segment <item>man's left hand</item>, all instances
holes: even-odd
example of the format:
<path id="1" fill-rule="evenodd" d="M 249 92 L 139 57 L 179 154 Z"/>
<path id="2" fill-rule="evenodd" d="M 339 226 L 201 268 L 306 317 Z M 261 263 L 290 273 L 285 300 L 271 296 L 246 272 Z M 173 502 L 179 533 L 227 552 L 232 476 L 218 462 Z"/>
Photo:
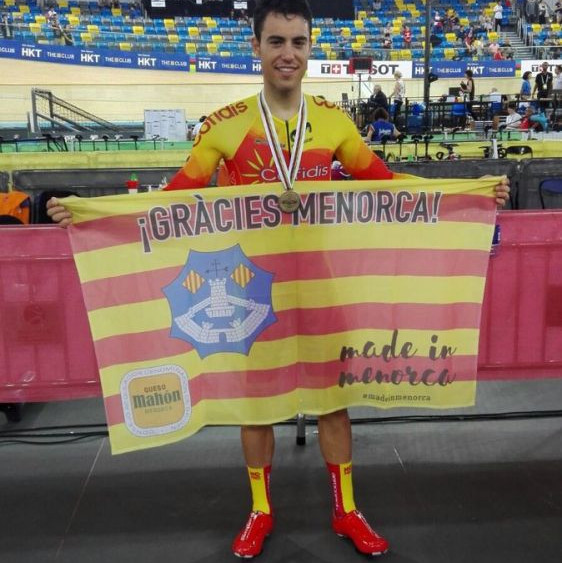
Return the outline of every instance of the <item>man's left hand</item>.
<path id="1" fill-rule="evenodd" d="M 504 207 L 509 199 L 510 188 L 510 184 L 509 180 L 506 176 L 502 176 L 501 180 L 495 187 L 495 192 L 496 202 L 499 208 Z"/>

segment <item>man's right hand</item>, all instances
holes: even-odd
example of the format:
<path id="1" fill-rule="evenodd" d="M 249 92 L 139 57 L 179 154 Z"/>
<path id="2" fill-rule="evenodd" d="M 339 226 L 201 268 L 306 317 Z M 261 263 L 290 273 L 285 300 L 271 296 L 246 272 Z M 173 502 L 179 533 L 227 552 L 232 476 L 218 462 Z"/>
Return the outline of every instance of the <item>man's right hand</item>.
<path id="1" fill-rule="evenodd" d="M 56 223 L 61 227 L 65 227 L 69 226 L 72 222 L 72 215 L 54 196 L 48 200 L 47 205 L 47 215 Z"/>

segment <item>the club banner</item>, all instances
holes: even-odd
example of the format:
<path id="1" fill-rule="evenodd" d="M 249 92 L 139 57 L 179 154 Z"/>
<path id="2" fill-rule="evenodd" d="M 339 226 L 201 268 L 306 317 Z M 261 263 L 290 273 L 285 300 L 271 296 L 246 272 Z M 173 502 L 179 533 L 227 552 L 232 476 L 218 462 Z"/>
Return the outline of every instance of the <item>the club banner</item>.
<path id="1" fill-rule="evenodd" d="M 499 178 L 472 180 L 412 180 L 296 183 L 302 202 L 294 215 L 281 212 L 276 201 L 282 186 L 274 184 L 64 200 L 75 218 L 69 232 L 85 300 L 99 368 L 113 453 L 119 453 L 175 442 L 210 424 L 267 424 L 287 419 L 299 413 L 317 415 L 350 406 L 447 408 L 474 405 L 480 316 L 495 213 L 493 187 Z"/>

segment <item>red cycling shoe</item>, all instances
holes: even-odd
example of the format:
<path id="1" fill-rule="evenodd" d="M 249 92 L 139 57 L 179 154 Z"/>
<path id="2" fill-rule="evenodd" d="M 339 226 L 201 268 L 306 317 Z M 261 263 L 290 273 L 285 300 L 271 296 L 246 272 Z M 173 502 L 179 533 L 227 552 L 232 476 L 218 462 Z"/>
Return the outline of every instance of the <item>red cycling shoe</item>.
<path id="1" fill-rule="evenodd" d="M 244 558 L 252 558 L 259 555 L 262 551 L 263 544 L 266 537 L 270 534 L 273 529 L 273 519 L 272 515 L 257 511 L 251 512 L 245 527 L 239 532 L 232 545 L 232 551 L 237 557 Z"/>
<path id="2" fill-rule="evenodd" d="M 332 523 L 332 527 L 337 535 L 348 538 L 352 541 L 358 551 L 364 554 L 373 555 L 381 555 L 388 551 L 389 545 L 387 541 L 376 533 L 370 526 L 362 514 L 359 510 L 354 510 L 341 517 L 333 517 Z"/>

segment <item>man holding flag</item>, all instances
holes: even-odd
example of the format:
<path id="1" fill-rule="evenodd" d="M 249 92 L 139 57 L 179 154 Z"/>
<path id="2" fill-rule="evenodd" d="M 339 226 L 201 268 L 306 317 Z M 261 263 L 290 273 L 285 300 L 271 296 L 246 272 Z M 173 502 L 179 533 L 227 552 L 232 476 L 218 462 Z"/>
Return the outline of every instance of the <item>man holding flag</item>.
<path id="1" fill-rule="evenodd" d="M 397 177 L 363 142 L 354 124 L 344 112 L 323 98 L 303 95 L 301 87 L 311 50 L 312 15 L 307 0 L 263 0 L 258 2 L 254 14 L 253 49 L 261 59 L 264 84 L 261 94 L 228 105 L 211 114 L 203 124 L 196 139 L 189 159 L 165 189 L 172 190 L 206 187 L 222 159 L 231 185 L 282 181 L 285 190 L 279 198 L 281 211 L 292 212 L 300 205 L 293 189 L 296 180 L 329 180 L 334 155 L 355 179 L 391 179 Z M 351 423 L 346 409 L 319 416 L 318 423 L 320 448 L 328 469 L 333 497 L 332 529 L 339 535 L 349 538 L 361 553 L 378 556 L 388 550 L 388 542 L 375 532 L 356 508 L 353 495 L 351 460 Z M 232 550 L 237 557 L 250 558 L 261 554 L 264 541 L 273 529 L 273 511 L 268 490 L 274 449 L 273 427 L 269 425 L 242 426 L 241 440 L 251 486 L 253 505 L 247 523 L 234 540 Z M 48 202 L 48 214 L 64 227 L 72 221 L 71 215 L 55 198 Z M 508 196 L 509 188 L 506 180 L 496 187 L 497 204 L 504 204 Z"/>

